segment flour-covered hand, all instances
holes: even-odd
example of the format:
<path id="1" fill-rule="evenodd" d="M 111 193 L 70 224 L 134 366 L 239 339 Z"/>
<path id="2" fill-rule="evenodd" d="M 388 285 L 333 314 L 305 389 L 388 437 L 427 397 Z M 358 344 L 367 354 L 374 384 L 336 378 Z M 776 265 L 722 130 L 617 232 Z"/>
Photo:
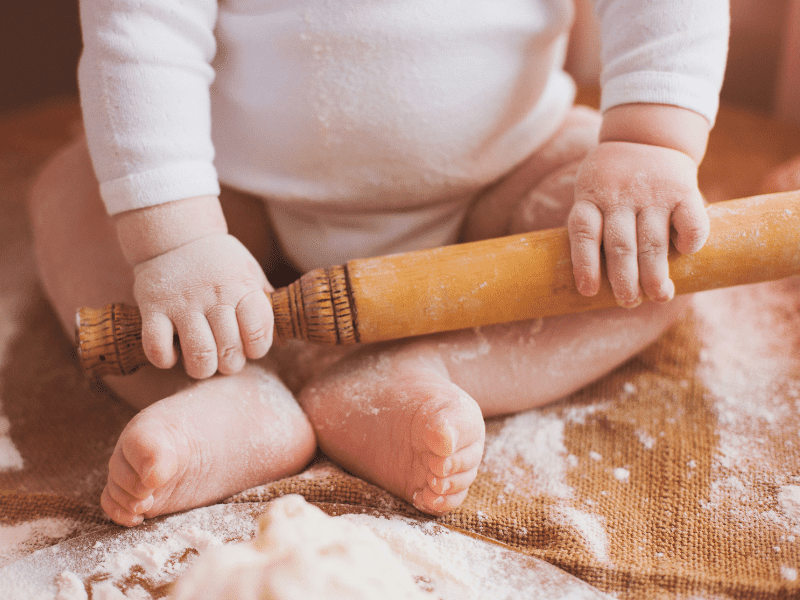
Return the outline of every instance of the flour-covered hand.
<path id="1" fill-rule="evenodd" d="M 705 120 L 693 113 L 672 107 L 649 107 L 634 106 L 628 111 L 617 111 L 625 118 L 610 128 L 616 136 L 601 133 L 601 142 L 586 158 L 578 171 L 575 190 L 575 202 L 568 219 L 568 228 L 575 281 L 580 294 L 591 296 L 598 292 L 601 279 L 601 263 L 603 257 L 613 293 L 619 305 L 629 308 L 638 305 L 645 295 L 656 302 L 666 302 L 674 296 L 675 288 L 669 276 L 668 254 L 671 238 L 679 253 L 692 254 L 704 245 L 709 233 L 709 221 L 697 181 L 698 166 L 705 148 Z M 660 118 L 662 124 L 686 119 L 697 132 L 693 138 L 671 140 L 679 147 L 688 147 L 690 151 L 638 140 L 649 138 Z M 628 124 L 636 122 L 636 115 L 656 116 L 640 120 L 645 125 L 638 131 Z M 623 134 L 632 130 L 627 140 Z"/>
<path id="2" fill-rule="evenodd" d="M 147 358 L 157 367 L 170 368 L 177 362 L 177 354 L 172 342 L 174 329 L 178 333 L 186 371 L 191 377 L 204 378 L 213 375 L 217 370 L 225 374 L 238 372 L 244 365 L 246 358 L 255 359 L 265 355 L 272 342 L 273 315 L 266 293 L 272 290 L 260 266 L 246 248 L 235 238 L 225 233 L 214 233 L 192 241 L 136 265 L 134 293 L 142 316 L 142 341 Z"/>

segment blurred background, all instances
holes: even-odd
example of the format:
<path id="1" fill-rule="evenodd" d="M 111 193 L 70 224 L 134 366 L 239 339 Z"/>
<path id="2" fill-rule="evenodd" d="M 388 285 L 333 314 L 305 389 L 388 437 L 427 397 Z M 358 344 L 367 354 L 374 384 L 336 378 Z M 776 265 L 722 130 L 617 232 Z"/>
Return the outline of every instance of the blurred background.
<path id="1" fill-rule="evenodd" d="M 43 102 L 52 98 L 77 94 L 76 69 L 81 43 L 78 14 L 78 0 L 24 0 L 3 2 L 0 6 L 0 114 Z"/>
<path id="2" fill-rule="evenodd" d="M 76 68 L 81 46 L 78 13 L 78 0 L 25 0 L 14 2 L 4 2 L 0 12 L 0 116 L 53 99 L 77 95 Z M 723 93 L 723 101 L 769 114 L 800 121 L 800 0 L 731 0 L 732 31 L 729 61 Z M 589 85 L 596 83 L 599 70 L 596 24 L 591 11 L 592 0 L 577 0 L 578 14 L 568 67 L 580 84 Z"/>

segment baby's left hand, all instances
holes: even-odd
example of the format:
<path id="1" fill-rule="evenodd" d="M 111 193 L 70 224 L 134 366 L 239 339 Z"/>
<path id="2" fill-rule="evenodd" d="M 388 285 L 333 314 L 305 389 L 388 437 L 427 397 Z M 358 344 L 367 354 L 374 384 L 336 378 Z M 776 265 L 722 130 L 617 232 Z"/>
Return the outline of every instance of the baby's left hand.
<path id="1" fill-rule="evenodd" d="M 580 293 L 587 296 L 595 295 L 600 287 L 601 257 L 604 252 L 608 275 L 615 298 L 621 306 L 631 308 L 643 301 L 642 292 L 655 302 L 666 302 L 674 296 L 675 288 L 669 277 L 667 256 L 672 232 L 675 246 L 681 253 L 690 254 L 700 249 L 708 238 L 709 222 L 697 181 L 697 162 L 682 151 L 655 145 L 620 141 L 601 142 L 586 158 L 579 169 L 575 190 L 575 203 L 567 220 L 575 282 Z"/>

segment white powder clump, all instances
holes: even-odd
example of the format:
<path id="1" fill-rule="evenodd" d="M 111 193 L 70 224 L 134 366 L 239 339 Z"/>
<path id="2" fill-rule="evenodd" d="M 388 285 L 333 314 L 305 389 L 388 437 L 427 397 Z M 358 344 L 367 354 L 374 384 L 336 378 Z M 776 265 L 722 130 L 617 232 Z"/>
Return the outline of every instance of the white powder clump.
<path id="1" fill-rule="evenodd" d="M 88 596 L 83 583 L 77 575 L 69 571 L 64 571 L 57 577 L 55 582 L 58 590 L 55 600 L 88 600 Z"/>
<path id="2" fill-rule="evenodd" d="M 393 553 L 387 544 L 366 527 L 327 515 L 297 495 L 288 495 L 273 501 L 259 525 L 259 532 L 255 540 L 211 549 L 203 553 L 184 575 L 179 579 L 171 597 L 175 600 L 189 600 L 211 598 L 222 600 L 256 600 L 263 598 L 282 600 L 350 599 L 355 600 L 422 600 L 433 598 L 417 586 L 408 570 Z"/>
<path id="3" fill-rule="evenodd" d="M 645 449 L 649 450 L 653 448 L 657 440 L 653 436 L 648 433 L 640 430 L 635 432 L 639 440 Z"/>
<path id="4" fill-rule="evenodd" d="M 623 483 L 627 483 L 630 479 L 630 470 L 620 467 L 613 469 L 613 476 L 619 481 Z"/>
<path id="5" fill-rule="evenodd" d="M 780 488 L 777 500 L 780 508 L 784 515 L 796 524 L 800 526 L 800 486 L 796 485 L 787 485 Z"/>
<path id="6" fill-rule="evenodd" d="M 104 581 L 92 586 L 92 600 L 128 600 L 127 595 L 117 588 L 109 581 Z"/>
<path id="7" fill-rule="evenodd" d="M 781 566 L 780 571 L 782 578 L 787 581 L 796 581 L 798 577 L 798 572 L 796 568 L 785 566 Z"/>

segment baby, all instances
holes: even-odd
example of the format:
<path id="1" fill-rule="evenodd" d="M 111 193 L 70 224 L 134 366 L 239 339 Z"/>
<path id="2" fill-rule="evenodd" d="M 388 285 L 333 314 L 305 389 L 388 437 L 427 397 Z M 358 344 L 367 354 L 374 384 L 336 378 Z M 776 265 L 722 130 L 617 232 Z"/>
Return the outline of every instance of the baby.
<path id="1" fill-rule="evenodd" d="M 602 114 L 574 105 L 575 87 L 562 68 L 574 9 L 571 0 L 81 0 L 84 47 L 79 73 L 86 136 L 60 153 L 42 173 L 31 194 L 31 213 L 42 283 L 67 331 L 72 329 L 76 308 L 118 301 L 138 304 L 143 317 L 143 344 L 152 365 L 129 377 L 107 377 L 106 385 L 139 411 L 122 433 L 111 458 L 101 505 L 114 522 L 132 527 L 148 517 L 213 503 L 247 488 L 300 471 L 319 447 L 336 462 L 435 516 L 453 510 L 464 501 L 482 458 L 485 418 L 532 408 L 565 396 L 608 372 L 655 340 L 680 314 L 686 300 L 675 299 L 666 259 L 671 238 L 680 253 L 694 253 L 704 244 L 709 226 L 696 178 L 717 109 L 727 50 L 728 9 L 726 0 L 595 0 L 603 39 Z M 357 258 L 555 227 L 568 226 L 576 287 L 584 296 L 597 293 L 604 266 L 620 308 L 434 335 L 351 350 L 316 348 L 297 342 L 272 345 L 269 268 L 284 258 L 300 271 Z M 174 329 L 180 337 L 183 367 L 172 344 Z"/>

